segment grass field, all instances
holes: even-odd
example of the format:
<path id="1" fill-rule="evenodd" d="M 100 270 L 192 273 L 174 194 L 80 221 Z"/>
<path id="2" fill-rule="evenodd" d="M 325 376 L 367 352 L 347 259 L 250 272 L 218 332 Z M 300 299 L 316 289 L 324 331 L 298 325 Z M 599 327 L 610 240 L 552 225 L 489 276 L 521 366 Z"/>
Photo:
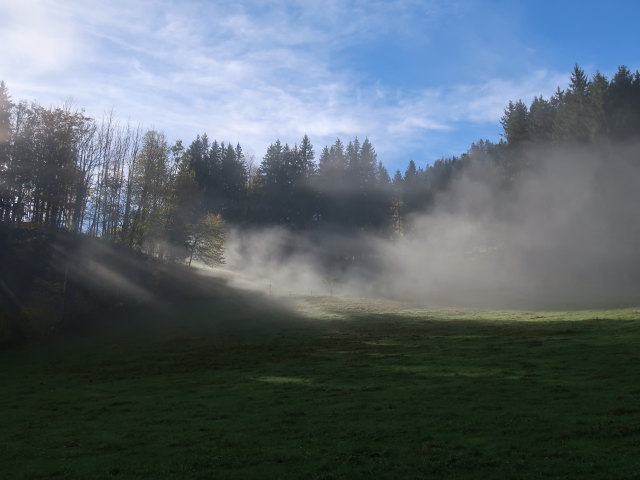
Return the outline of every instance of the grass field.
<path id="1" fill-rule="evenodd" d="M 296 315 L 238 304 L 210 310 L 204 303 L 179 314 L 121 319 L 116 324 L 0 352 L 0 478 L 62 478 L 235 479 L 272 478 L 302 479 L 416 478 L 503 479 L 561 478 L 640 479 L 640 312 L 633 310 L 550 312 L 478 311 L 467 309 L 428 309 L 383 301 L 311 298 L 292 300 L 300 310 Z"/>

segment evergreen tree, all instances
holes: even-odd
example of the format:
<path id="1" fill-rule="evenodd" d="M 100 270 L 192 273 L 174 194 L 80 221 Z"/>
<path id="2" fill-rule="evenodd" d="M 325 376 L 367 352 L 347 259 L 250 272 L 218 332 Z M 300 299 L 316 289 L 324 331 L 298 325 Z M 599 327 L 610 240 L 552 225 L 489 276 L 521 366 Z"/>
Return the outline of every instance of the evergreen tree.
<path id="1" fill-rule="evenodd" d="M 551 103 L 540 96 L 540 97 L 535 96 L 529 109 L 528 133 L 531 140 L 535 142 L 547 142 L 552 140 L 556 111 Z"/>
<path id="2" fill-rule="evenodd" d="M 363 183 L 362 178 L 363 175 L 361 161 L 361 146 L 358 137 L 348 143 L 346 150 L 346 179 L 350 186 L 358 188 Z"/>
<path id="3" fill-rule="evenodd" d="M 416 183 L 418 174 L 417 168 L 414 160 L 410 160 L 410 161 L 404 175 L 403 180 L 406 185 L 412 185 Z"/>
<path id="4" fill-rule="evenodd" d="M 209 149 L 210 149 L 209 141 L 206 132 L 202 136 L 198 135 L 187 150 L 191 164 L 190 166 L 195 175 L 195 178 L 199 185 L 204 186 L 210 182 L 210 172 L 208 164 Z"/>
<path id="5" fill-rule="evenodd" d="M 224 154 L 220 166 L 220 177 L 219 181 L 223 198 L 223 212 L 227 218 L 238 221 L 240 217 L 246 191 L 247 179 L 247 171 L 243 153 L 239 143 L 235 148 L 229 143 L 224 150 Z"/>
<path id="6" fill-rule="evenodd" d="M 607 124 L 609 128 L 609 134 L 615 138 L 628 138 L 635 135 L 639 135 L 640 123 L 640 83 L 637 72 L 635 77 L 626 66 L 621 66 L 610 82 L 607 98 L 606 110 Z"/>
<path id="7" fill-rule="evenodd" d="M 421 201 L 424 190 L 421 180 L 421 172 L 416 166 L 414 160 L 410 160 L 402 181 L 402 202 L 406 213 L 413 212 L 421 209 L 422 201 Z"/>
<path id="8" fill-rule="evenodd" d="M 190 156 L 185 152 L 181 157 L 177 174 L 171 186 L 171 194 L 169 210 L 167 232 L 168 240 L 173 247 L 172 258 L 183 259 L 195 253 L 190 248 L 192 244 L 192 238 L 197 232 L 198 227 L 205 214 L 202 189 L 198 185 Z"/>
<path id="9" fill-rule="evenodd" d="M 285 168 L 284 163 L 284 147 L 278 138 L 275 143 L 271 144 L 268 148 L 259 168 L 260 182 L 263 187 L 268 188 L 278 188 L 275 186 L 281 186 L 286 184 Z"/>
<path id="10" fill-rule="evenodd" d="M 302 166 L 303 174 L 307 182 L 311 180 L 314 175 L 316 170 L 316 166 L 314 160 L 315 153 L 309 137 L 305 134 L 302 139 L 299 149 L 299 155 Z"/>
<path id="11" fill-rule="evenodd" d="M 515 103 L 510 101 L 500 121 L 504 131 L 503 135 L 510 147 L 516 147 L 522 145 L 529 137 L 529 128 L 528 121 L 529 113 L 526 105 L 520 100 Z"/>
<path id="12" fill-rule="evenodd" d="M 384 166 L 380 160 L 377 166 L 375 175 L 377 183 L 382 187 L 386 187 L 391 185 L 391 179 L 389 175 L 388 171 Z"/>
<path id="13" fill-rule="evenodd" d="M 576 64 L 571 74 L 570 85 L 563 98 L 556 120 L 554 129 L 556 138 L 562 140 L 576 140 L 582 142 L 587 142 L 593 138 L 597 129 L 597 123 L 594 117 L 588 94 L 590 89 L 590 83 L 584 71 Z"/>
<path id="14" fill-rule="evenodd" d="M 287 149 L 278 138 L 275 143 L 271 144 L 268 148 L 258 170 L 258 198 L 256 199 L 255 212 L 256 218 L 253 219 L 260 223 L 286 223 L 286 216 L 284 205 L 285 192 L 288 187 L 288 181 L 286 173 L 285 156 Z"/>
<path id="15" fill-rule="evenodd" d="M 330 190 L 341 189 L 346 183 L 347 159 L 345 153 L 343 144 L 340 139 L 336 139 L 336 142 L 330 147 L 325 146 L 319 159 L 318 172 L 318 177 L 319 185 L 322 190 Z"/>
<path id="16" fill-rule="evenodd" d="M 588 96 L 590 100 L 591 112 L 593 120 L 594 136 L 601 136 L 606 135 L 607 129 L 606 108 L 608 93 L 609 83 L 606 77 L 599 72 L 595 73 L 589 85 Z"/>
<path id="17" fill-rule="evenodd" d="M 374 186 L 376 182 L 376 175 L 377 155 L 373 146 L 367 137 L 365 139 L 360 150 L 360 173 L 359 175 L 360 185 L 367 188 L 370 188 Z"/>
<path id="18" fill-rule="evenodd" d="M 393 182 L 392 182 L 394 186 L 401 187 L 403 183 L 403 179 L 404 181 L 401 171 L 398 169 L 397 169 L 394 174 Z"/>

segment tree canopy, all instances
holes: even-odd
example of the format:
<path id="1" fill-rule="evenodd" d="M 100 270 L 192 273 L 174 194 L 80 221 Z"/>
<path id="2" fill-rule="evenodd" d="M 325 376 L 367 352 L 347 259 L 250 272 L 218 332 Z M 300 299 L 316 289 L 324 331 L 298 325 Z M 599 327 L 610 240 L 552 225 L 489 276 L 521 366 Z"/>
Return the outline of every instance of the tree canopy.
<path id="1" fill-rule="evenodd" d="M 458 176 L 471 167 L 500 172 L 503 188 L 510 188 L 514 180 L 536 165 L 524 152 L 530 145 L 560 145 L 573 142 L 585 145 L 606 140 L 632 142 L 640 137 L 640 74 L 622 65 L 610 80 L 598 72 L 589 77 L 579 65 L 574 66 L 567 89 L 559 89 L 548 99 L 537 95 L 529 104 L 516 99 L 507 104 L 500 122 L 503 132 L 500 142 L 478 140 L 464 154 L 421 163 L 411 160 L 391 178 L 369 138 L 336 139 L 334 143 L 317 149 L 306 134 L 293 146 L 275 139 L 252 174 L 240 142 L 211 140 L 206 132 L 196 136 L 187 147 L 180 141 L 171 144 L 162 132 L 152 130 L 145 132 L 120 123 L 111 113 L 97 120 L 69 107 L 45 108 L 37 104 L 12 100 L 5 82 L 0 82 L 0 220 L 10 223 L 30 222 L 49 228 L 60 228 L 110 240 L 160 257 L 190 259 L 198 257 L 210 263 L 220 262 L 224 226 L 278 225 L 295 230 L 332 229 L 375 232 L 385 235 L 403 234 L 404 219 L 415 212 L 428 211 Z"/>

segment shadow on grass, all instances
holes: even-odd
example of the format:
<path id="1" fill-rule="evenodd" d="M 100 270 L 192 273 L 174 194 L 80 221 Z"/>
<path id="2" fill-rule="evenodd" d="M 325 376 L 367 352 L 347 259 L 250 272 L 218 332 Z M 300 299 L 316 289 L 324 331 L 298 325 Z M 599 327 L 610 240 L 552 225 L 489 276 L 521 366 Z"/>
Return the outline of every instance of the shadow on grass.
<path id="1" fill-rule="evenodd" d="M 560 313 L 512 312 L 494 313 L 455 309 L 429 310 L 399 308 L 361 314 L 351 305 L 334 307 L 342 318 L 316 320 L 267 304 L 238 301 L 222 304 L 192 302 L 179 313 L 121 319 L 118 329 L 99 329 L 45 344 L 0 353 L 4 394 L 0 399 L 0 416 L 4 419 L 0 442 L 5 472 L 13 478 L 365 478 L 384 476 L 399 478 L 612 478 L 632 478 L 638 471 L 640 428 L 637 379 L 640 373 L 640 324 L 630 311 L 608 315 L 615 320 L 599 320 L 584 311 L 562 322 Z"/>

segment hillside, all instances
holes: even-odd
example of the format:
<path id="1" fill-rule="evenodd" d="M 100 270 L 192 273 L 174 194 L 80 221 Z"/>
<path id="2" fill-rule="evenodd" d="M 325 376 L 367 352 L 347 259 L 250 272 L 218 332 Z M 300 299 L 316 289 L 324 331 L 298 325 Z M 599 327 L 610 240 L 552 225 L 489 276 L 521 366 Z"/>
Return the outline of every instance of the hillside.
<path id="1" fill-rule="evenodd" d="M 137 316 L 173 314 L 199 303 L 206 303 L 213 314 L 232 305 L 241 312 L 252 304 L 263 305 L 264 301 L 251 294 L 230 288 L 223 280 L 199 273 L 196 269 L 144 255 L 106 241 L 60 230 L 49 230 L 29 224 L 13 226 L 0 223 L 0 345 L 5 346 L 26 340 L 49 336 L 61 331 L 91 328 L 107 321 L 112 324 L 124 318 L 128 321 Z"/>

